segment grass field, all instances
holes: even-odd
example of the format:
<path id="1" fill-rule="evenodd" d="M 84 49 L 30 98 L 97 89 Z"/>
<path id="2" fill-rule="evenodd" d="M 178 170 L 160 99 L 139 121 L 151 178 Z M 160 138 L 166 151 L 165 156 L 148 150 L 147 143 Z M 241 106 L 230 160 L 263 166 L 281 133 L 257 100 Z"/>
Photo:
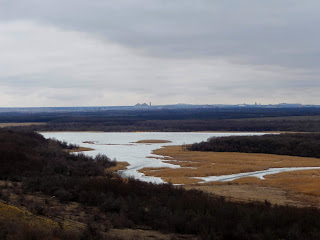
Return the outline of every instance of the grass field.
<path id="1" fill-rule="evenodd" d="M 267 168 L 296 167 L 320 167 L 320 159 L 316 158 L 299 157 L 268 154 L 216 152 L 203 152 L 187 151 L 184 147 L 178 146 L 168 146 L 154 151 L 152 153 L 162 156 L 165 162 L 182 166 L 178 169 L 166 168 L 146 168 L 141 170 L 145 175 L 160 177 L 165 181 L 175 184 L 185 184 L 187 187 L 196 188 L 220 195 L 224 196 L 228 196 L 234 199 L 260 200 L 269 199 L 273 199 L 273 202 L 285 204 L 291 203 L 297 205 L 304 202 L 320 203 L 320 170 L 308 170 L 287 172 L 265 176 L 264 180 L 253 177 L 248 177 L 235 180 L 231 182 L 214 182 L 203 184 L 197 184 L 200 180 L 191 177 L 199 177 L 224 175 L 245 172 L 250 172 L 269 169 Z M 234 191 L 234 186 L 242 191 Z"/>
<path id="2" fill-rule="evenodd" d="M 168 177 L 170 176 L 175 177 L 200 177 L 224 175 L 230 174 L 263 170 L 270 168 L 293 167 L 320 167 L 320 159 L 316 158 L 299 157 L 279 155 L 267 154 L 224 152 L 204 152 L 188 151 L 180 146 L 167 146 L 153 151 L 153 154 L 164 156 L 165 162 L 182 166 L 178 169 L 164 168 L 160 169 L 154 168 L 149 169 L 149 173 L 152 169 L 152 175 Z M 176 183 L 183 183 L 181 182 L 173 182 Z M 147 172 L 146 169 L 143 170 Z"/>

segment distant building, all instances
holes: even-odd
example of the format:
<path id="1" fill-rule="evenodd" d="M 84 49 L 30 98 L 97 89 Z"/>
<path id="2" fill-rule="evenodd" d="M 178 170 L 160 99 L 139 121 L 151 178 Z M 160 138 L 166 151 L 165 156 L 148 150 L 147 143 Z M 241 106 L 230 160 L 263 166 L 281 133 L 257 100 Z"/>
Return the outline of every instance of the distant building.
<path id="1" fill-rule="evenodd" d="M 135 107 L 140 108 L 148 108 L 151 106 L 151 102 L 149 106 L 147 103 L 142 103 L 144 104 L 137 103 L 135 106 Z"/>

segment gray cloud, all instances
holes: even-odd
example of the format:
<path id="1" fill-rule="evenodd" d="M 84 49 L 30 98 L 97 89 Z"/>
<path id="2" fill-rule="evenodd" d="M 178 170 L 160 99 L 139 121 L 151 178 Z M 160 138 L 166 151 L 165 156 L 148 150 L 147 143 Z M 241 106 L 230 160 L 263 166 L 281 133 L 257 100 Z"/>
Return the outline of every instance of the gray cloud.
<path id="1" fill-rule="evenodd" d="M 279 64 L 287 66 L 302 67 L 316 66 L 316 60 L 320 61 L 320 48 L 318 43 L 320 36 L 317 24 L 320 20 L 319 10 L 320 4 L 317 0 L 306 1 L 292 0 L 259 2 L 251 0 L 239 1 L 215 1 L 207 0 L 197 1 L 183 0 L 163 1 L 151 0 L 117 1 L 113 0 L 105 1 L 71 0 L 67 1 L 57 0 L 21 0 L 17 1 L 2 1 L 0 14 L 5 20 L 30 19 L 80 31 L 90 32 L 113 41 L 121 43 L 131 47 L 136 47 L 156 56 L 184 57 L 205 56 L 226 56 L 230 57 L 239 56 L 242 61 L 261 64 Z"/>
<path id="2" fill-rule="evenodd" d="M 0 91 L 10 105 L 33 105 L 38 97 L 42 99 L 41 104 L 74 105 L 124 105 L 140 101 L 154 99 L 160 103 L 180 102 L 209 103 L 231 103 L 260 100 L 267 102 L 285 101 L 311 103 L 317 103 L 320 99 L 314 92 L 320 90 L 318 65 L 320 61 L 320 31 L 316 24 L 320 21 L 319 9 L 320 3 L 315 0 L 306 1 L 290 0 L 261 2 L 250 0 L 238 1 L 144 0 L 126 1 L 70 0 L 66 1 L 58 0 L 0 0 Z M 19 86 L 33 90 L 29 102 L 10 97 Z M 77 98 L 70 89 L 76 89 L 81 97 Z M 296 96 L 304 96 L 303 100 Z"/>

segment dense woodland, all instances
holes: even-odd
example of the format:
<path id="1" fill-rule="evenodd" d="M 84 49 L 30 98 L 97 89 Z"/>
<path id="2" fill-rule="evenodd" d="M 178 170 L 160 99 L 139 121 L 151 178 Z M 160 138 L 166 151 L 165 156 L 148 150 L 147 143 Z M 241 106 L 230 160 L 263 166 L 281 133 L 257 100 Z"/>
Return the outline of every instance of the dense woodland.
<path id="1" fill-rule="evenodd" d="M 99 131 L 116 132 L 120 131 L 124 132 L 129 131 L 279 131 L 320 132 L 320 108 L 290 108 L 288 109 L 278 108 L 211 108 L 207 109 L 195 108 L 196 109 L 130 110 L 111 110 L 91 112 L 31 113 L 0 113 L 0 122 L 46 122 L 48 125 L 25 127 L 22 128 L 35 131 Z"/>
<path id="2" fill-rule="evenodd" d="M 46 140 L 40 135 L 36 133 L 0 130 L 0 178 L 8 182 L 15 183 L 12 188 L 19 196 L 15 203 L 23 206 L 37 214 L 48 216 L 56 216 L 60 214 L 58 209 L 53 214 L 48 205 L 54 195 L 63 204 L 75 202 L 86 208 L 93 208 L 83 220 L 89 226 L 81 233 L 75 233 L 71 234 L 63 231 L 50 233 L 59 239 L 104 239 L 100 232 L 104 232 L 111 228 L 136 228 L 151 229 L 169 233 L 194 235 L 202 239 L 320 239 L 320 211 L 315 209 L 299 208 L 283 206 L 272 206 L 268 203 L 236 203 L 227 201 L 221 197 L 216 197 L 197 190 L 188 190 L 168 184 L 151 184 L 132 179 L 124 179 L 104 169 L 116 164 L 106 156 L 100 155 L 94 159 L 81 154 L 71 154 L 62 148 L 63 144 L 50 140 Z M 1 222 L 0 233 L 1 239 L 6 239 L 13 230 L 22 233 L 14 239 L 42 239 L 46 232 L 28 228 L 16 224 L 14 228 L 9 223 Z M 11 204 L 10 187 L 1 186 L 0 193 L 0 200 Z M 48 200 L 34 204 L 27 203 L 25 195 L 46 196 Z M 32 238 L 24 238 L 26 231 Z M 21 191 L 15 189 L 21 185 Z"/>
<path id="3" fill-rule="evenodd" d="M 305 157 L 313 157 L 320 158 L 320 134 L 313 133 L 297 134 L 290 133 L 288 134 L 273 134 L 258 136 L 235 136 L 227 137 L 211 138 L 206 141 L 198 143 L 193 144 L 188 146 L 188 150 L 195 151 L 203 151 L 226 152 L 234 152 L 257 153 L 262 153 L 284 155 L 298 156 Z"/>

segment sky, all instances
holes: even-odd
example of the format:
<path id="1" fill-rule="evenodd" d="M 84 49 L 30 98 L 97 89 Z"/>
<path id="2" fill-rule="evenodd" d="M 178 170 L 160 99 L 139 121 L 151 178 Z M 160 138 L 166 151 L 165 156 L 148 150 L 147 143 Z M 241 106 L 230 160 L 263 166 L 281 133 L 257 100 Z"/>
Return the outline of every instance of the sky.
<path id="1" fill-rule="evenodd" d="M 71 106 L 129 106 L 138 103 L 151 102 L 155 105 L 182 103 L 197 104 L 229 104 L 256 103 L 267 104 L 286 103 L 320 104 L 320 29 L 318 25 L 320 21 L 320 0 L 271 0 L 267 1 L 245 0 L 191 0 L 29 0 L 0 0 L 0 107 L 48 107 Z"/>

